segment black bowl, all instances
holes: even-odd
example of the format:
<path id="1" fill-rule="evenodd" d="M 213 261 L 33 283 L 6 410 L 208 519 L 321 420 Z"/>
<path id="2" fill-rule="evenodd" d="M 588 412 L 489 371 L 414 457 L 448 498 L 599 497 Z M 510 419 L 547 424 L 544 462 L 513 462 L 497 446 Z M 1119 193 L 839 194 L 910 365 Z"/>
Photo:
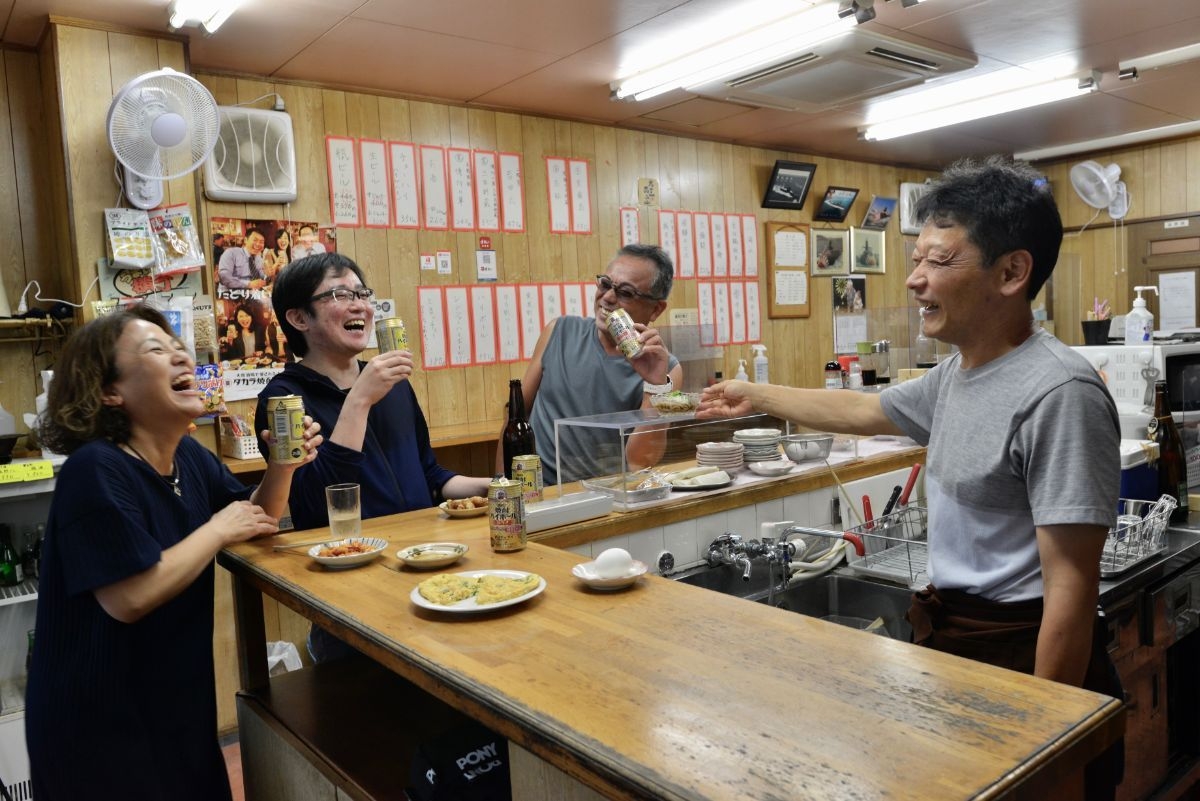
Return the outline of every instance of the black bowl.
<path id="1" fill-rule="evenodd" d="M 19 438 L 24 435 L 16 434 L 8 434 L 6 435 L 0 435 L 0 464 L 7 464 L 11 462 L 13 449 Z"/>

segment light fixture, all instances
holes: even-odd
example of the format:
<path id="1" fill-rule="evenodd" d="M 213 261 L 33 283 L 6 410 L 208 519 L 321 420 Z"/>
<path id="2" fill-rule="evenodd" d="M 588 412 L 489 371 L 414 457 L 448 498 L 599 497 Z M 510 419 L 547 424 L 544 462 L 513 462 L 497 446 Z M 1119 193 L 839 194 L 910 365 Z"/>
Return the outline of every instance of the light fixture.
<path id="1" fill-rule="evenodd" d="M 998 71 L 974 78 L 951 82 L 896 96 L 872 106 L 868 114 L 868 125 L 859 132 L 866 140 L 884 140 L 1032 107 L 1089 93 L 1098 89 L 1099 73 L 1092 72 L 1083 78 L 1063 76 L 1074 65 L 1058 59 Z"/>
<path id="2" fill-rule="evenodd" d="M 1118 67 L 1121 72 L 1132 69 L 1135 75 L 1139 72 L 1169 66 L 1180 64 L 1200 58 L 1200 43 L 1198 43 L 1126 60 L 1120 61 Z"/>
<path id="3" fill-rule="evenodd" d="M 1050 159 L 1092 151 L 1109 150 L 1139 143 L 1162 140 L 1200 133 L 1200 121 L 1191 121 L 1156 128 L 1036 149 L 1014 153 L 1014 158 L 1027 161 L 1036 161 Z"/>
<path id="4" fill-rule="evenodd" d="M 213 34 L 226 21 L 239 6 L 241 0 L 172 0 L 168 8 L 168 25 L 173 31 L 188 26 L 202 26 L 207 34 Z"/>
<path id="5" fill-rule="evenodd" d="M 779 19 L 776 3 L 760 3 L 766 14 L 754 17 L 744 12 L 737 17 L 739 25 L 731 34 L 729 18 L 698 33 L 681 33 L 678 40 L 689 41 L 690 50 L 668 61 L 654 60 L 643 66 L 634 66 L 611 86 L 613 99 L 642 101 L 676 89 L 693 87 L 773 63 L 785 57 L 847 32 L 856 24 L 853 17 L 838 17 L 839 0 L 830 1 Z"/>
<path id="6" fill-rule="evenodd" d="M 845 18 L 853 16 L 858 24 L 862 24 L 875 18 L 876 14 L 873 5 L 875 0 L 839 0 L 838 17 Z"/>

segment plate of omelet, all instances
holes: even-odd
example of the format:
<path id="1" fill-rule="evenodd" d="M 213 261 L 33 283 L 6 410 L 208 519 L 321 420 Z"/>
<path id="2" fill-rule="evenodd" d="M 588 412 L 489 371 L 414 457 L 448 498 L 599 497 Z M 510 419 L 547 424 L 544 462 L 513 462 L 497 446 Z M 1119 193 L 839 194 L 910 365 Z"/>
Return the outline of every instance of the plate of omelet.
<path id="1" fill-rule="evenodd" d="M 434 611 L 456 613 L 472 613 L 485 612 L 521 603 L 534 597 L 544 591 L 546 584 L 545 579 L 535 573 L 513 570 L 476 570 L 456 573 L 445 573 L 436 575 L 419 583 L 411 592 L 410 597 L 413 603 L 420 607 Z"/>

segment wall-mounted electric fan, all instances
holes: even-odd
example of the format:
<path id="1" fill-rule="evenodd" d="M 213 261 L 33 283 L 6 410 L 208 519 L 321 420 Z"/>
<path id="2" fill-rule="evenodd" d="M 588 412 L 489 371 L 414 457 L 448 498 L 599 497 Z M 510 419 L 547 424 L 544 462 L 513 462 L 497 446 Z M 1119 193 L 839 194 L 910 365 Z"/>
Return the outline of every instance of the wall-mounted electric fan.
<path id="1" fill-rule="evenodd" d="M 1091 207 L 1097 209 L 1106 209 L 1113 220 L 1121 220 L 1129 211 L 1130 201 L 1125 183 L 1120 180 L 1121 168 L 1115 164 L 1104 166 L 1097 162 L 1089 160 L 1078 163 L 1070 169 L 1069 175 L 1072 186 L 1081 199 Z"/>
<path id="2" fill-rule="evenodd" d="M 163 196 L 162 182 L 183 176 L 199 167 L 212 151 L 218 132 L 217 104 L 210 92 L 195 78 L 168 68 L 138 75 L 122 87 L 113 98 L 107 117 L 107 132 L 110 145 L 118 161 L 124 168 L 124 185 L 127 198 L 135 207 L 149 209 L 161 204 Z"/>
<path id="3" fill-rule="evenodd" d="M 205 195 L 212 200 L 269 203 L 285 203 L 295 201 L 297 193 L 294 135 L 290 116 L 282 111 L 235 107 L 220 107 L 220 135 L 212 156 L 205 164 Z"/>

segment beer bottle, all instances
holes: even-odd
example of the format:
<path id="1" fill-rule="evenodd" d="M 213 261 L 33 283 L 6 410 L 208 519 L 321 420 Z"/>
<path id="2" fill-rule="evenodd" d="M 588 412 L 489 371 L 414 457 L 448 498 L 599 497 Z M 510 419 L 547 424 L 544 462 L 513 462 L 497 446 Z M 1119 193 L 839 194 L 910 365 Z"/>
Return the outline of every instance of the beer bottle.
<path id="1" fill-rule="evenodd" d="M 1158 479 L 1159 495 L 1169 495 L 1177 500 L 1178 506 L 1171 516 L 1171 522 L 1185 522 L 1188 515 L 1188 480 L 1185 454 L 1182 441 L 1171 412 L 1166 381 L 1160 380 L 1155 383 L 1155 400 L 1153 416 L 1147 423 L 1148 437 L 1159 444 Z"/>
<path id="2" fill-rule="evenodd" d="M 508 418 L 503 433 L 502 442 L 505 478 L 512 479 L 512 460 L 514 456 L 536 454 L 534 433 L 525 411 L 521 381 L 513 378 L 510 382 L 510 392 L 508 406 Z"/>
<path id="3" fill-rule="evenodd" d="M 0 586 L 10 586 L 20 584 L 23 580 L 23 571 L 20 558 L 11 541 L 11 528 L 6 524 L 0 524 Z"/>

